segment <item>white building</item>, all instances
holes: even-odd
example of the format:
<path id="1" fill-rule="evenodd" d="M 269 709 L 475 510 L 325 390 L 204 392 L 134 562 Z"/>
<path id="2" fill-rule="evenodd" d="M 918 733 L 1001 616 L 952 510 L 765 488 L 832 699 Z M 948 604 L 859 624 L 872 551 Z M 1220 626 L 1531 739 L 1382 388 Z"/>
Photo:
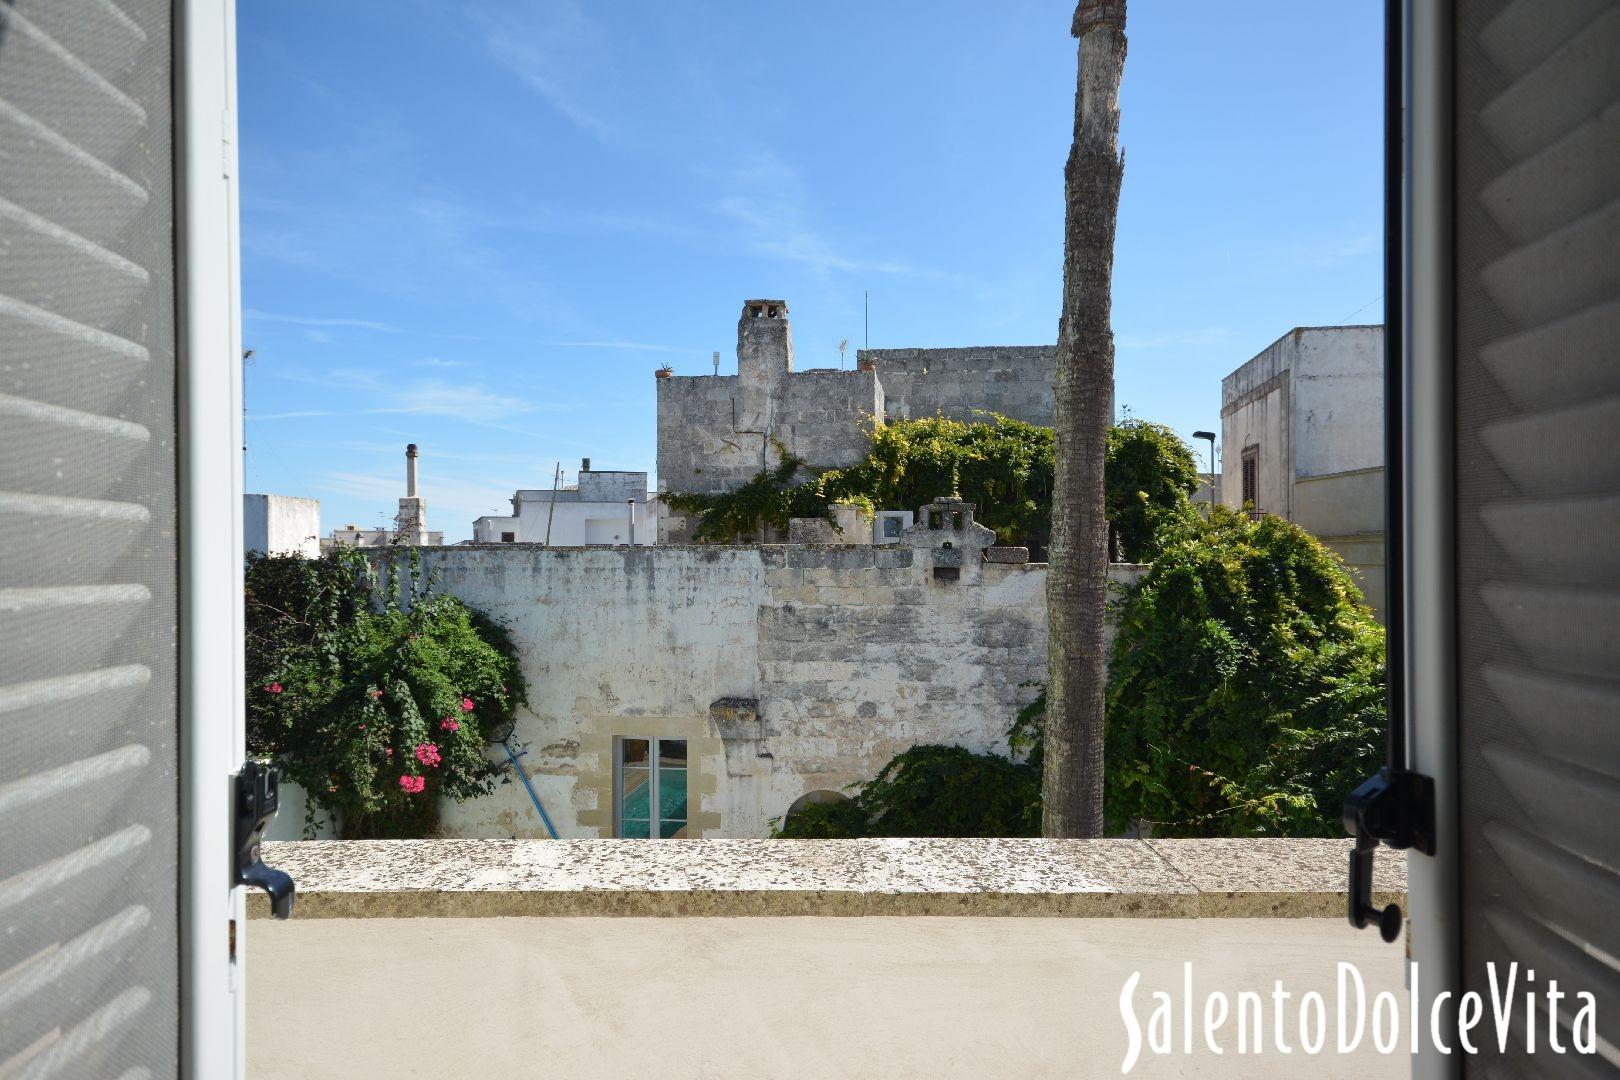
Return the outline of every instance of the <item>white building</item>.
<path id="1" fill-rule="evenodd" d="M 352 524 L 333 531 L 329 537 L 321 542 L 322 550 L 328 550 L 340 546 L 367 548 L 386 547 L 396 542 L 411 546 L 438 546 L 444 544 L 444 533 L 427 531 L 425 499 L 419 494 L 417 461 L 419 454 L 417 444 L 411 443 L 406 446 L 406 495 L 399 500 L 399 509 L 394 522 L 396 529 L 379 528 L 365 529 Z"/>
<path id="2" fill-rule="evenodd" d="M 315 558 L 320 553 L 320 502 L 314 499 L 268 494 L 243 494 L 243 551 L 274 555 L 296 554 Z"/>
<path id="3" fill-rule="evenodd" d="M 1222 380 L 1222 474 L 1218 488 L 1221 503 L 1277 515 L 1301 526 L 1338 554 L 1352 572 L 1374 612 L 1382 622 L 1385 604 L 1383 390 L 1384 346 L 1382 325 L 1295 328 Z"/>
<path id="4" fill-rule="evenodd" d="M 648 474 L 643 471 L 591 470 L 589 458 L 583 460 L 576 485 L 555 489 L 520 489 L 512 496 L 513 514 L 509 516 L 483 516 L 474 521 L 474 543 L 536 543 L 557 546 L 625 545 L 649 546 L 656 543 L 657 525 L 650 505 L 656 496 L 648 490 Z"/>

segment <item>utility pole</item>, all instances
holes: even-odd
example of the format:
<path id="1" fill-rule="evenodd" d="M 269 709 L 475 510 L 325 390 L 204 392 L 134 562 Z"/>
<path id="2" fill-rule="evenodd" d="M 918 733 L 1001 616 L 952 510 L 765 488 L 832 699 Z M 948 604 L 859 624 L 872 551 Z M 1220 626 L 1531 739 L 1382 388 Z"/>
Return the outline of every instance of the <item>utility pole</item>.
<path id="1" fill-rule="evenodd" d="M 554 472 L 554 482 L 552 492 L 552 498 L 548 507 L 548 518 L 544 546 L 549 547 L 550 543 L 552 525 L 555 509 L 555 503 L 560 483 L 560 459 L 556 464 Z"/>

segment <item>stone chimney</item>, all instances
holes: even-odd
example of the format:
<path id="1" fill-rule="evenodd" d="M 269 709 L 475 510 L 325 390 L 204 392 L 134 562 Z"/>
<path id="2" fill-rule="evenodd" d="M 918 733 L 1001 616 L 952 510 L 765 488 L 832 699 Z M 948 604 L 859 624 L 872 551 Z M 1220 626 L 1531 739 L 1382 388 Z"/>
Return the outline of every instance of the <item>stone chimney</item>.
<path id="1" fill-rule="evenodd" d="M 425 500 L 418 494 L 418 462 L 419 452 L 416 444 L 412 443 L 406 447 L 406 496 L 399 500 L 399 513 L 396 521 L 400 542 L 409 545 L 423 545 L 428 541 L 425 517 Z"/>
<path id="2" fill-rule="evenodd" d="M 737 349 L 739 384 L 737 430 L 770 434 L 774 429 L 775 406 L 781 399 L 788 374 L 792 371 L 792 343 L 787 304 L 781 300 L 746 300 L 739 320 Z"/>

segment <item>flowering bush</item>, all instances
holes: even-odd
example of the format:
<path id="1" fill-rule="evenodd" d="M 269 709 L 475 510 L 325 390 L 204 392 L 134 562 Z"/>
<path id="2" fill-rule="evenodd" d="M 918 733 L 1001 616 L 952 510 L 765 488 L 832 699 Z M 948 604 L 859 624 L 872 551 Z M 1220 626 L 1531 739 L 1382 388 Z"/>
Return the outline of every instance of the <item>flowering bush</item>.
<path id="1" fill-rule="evenodd" d="M 271 758 L 286 778 L 303 786 L 311 798 L 305 829 L 314 827 L 316 808 L 337 818 L 345 839 L 430 836 L 436 829 L 438 796 L 461 800 L 491 792 L 504 767 L 486 759 L 484 733 L 504 723 L 525 700 L 525 686 L 509 639 L 501 628 L 419 578 L 414 554 L 403 588 L 394 553 L 384 556 L 381 573 L 359 552 L 345 549 L 312 561 L 296 556 L 254 556 L 248 563 L 246 581 L 248 732 L 250 752 Z"/>

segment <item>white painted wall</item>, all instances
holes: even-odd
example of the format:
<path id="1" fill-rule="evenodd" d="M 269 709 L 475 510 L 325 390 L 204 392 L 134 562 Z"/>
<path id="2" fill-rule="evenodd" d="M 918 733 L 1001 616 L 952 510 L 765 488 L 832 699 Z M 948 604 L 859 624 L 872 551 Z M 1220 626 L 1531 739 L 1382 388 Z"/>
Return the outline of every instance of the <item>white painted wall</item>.
<path id="1" fill-rule="evenodd" d="M 440 587 L 509 627 L 529 686 L 530 706 L 519 714 L 514 739 L 529 749 L 523 762 L 549 816 L 564 839 L 612 835 L 612 755 L 614 737 L 680 738 L 688 741 L 690 836 L 758 837 L 802 795 L 870 778 L 898 752 L 917 743 L 940 742 L 1005 753 L 1005 729 L 1045 676 L 1045 566 L 986 564 L 949 585 L 932 579 L 927 549 L 863 546 L 821 548 L 785 545 L 760 547 L 546 548 L 500 546 L 423 549 L 423 562 Z M 520 782 L 468 803 L 440 805 L 445 836 L 545 836 L 544 828 Z M 734 722 L 710 713 L 722 697 L 758 700 L 758 718 Z M 1114 567 L 1113 580 L 1130 581 L 1139 568 Z"/>
<path id="2" fill-rule="evenodd" d="M 243 554 L 254 551 L 270 554 L 300 554 L 306 557 L 317 557 L 320 550 L 320 503 L 314 499 L 268 494 L 243 494 Z"/>

